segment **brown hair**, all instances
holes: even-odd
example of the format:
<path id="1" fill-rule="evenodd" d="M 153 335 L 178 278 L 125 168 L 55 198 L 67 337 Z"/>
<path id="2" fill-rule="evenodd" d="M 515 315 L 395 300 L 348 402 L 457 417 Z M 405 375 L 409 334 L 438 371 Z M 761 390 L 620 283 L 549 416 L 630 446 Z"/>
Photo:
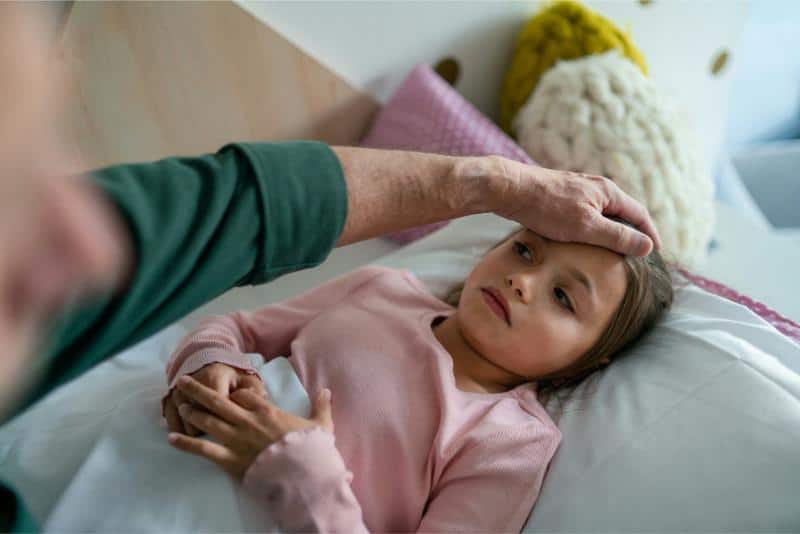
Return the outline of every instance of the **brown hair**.
<path id="1" fill-rule="evenodd" d="M 584 355 L 571 365 L 550 376 L 537 380 L 537 396 L 544 406 L 554 395 L 561 400 L 562 408 L 564 396 L 555 393 L 569 393 L 595 371 L 607 365 L 602 362 L 606 357 L 611 362 L 624 349 L 630 346 L 655 324 L 672 303 L 673 293 L 671 270 L 657 251 L 653 250 L 647 257 L 625 256 L 624 263 L 627 276 L 627 287 L 620 305 L 611 319 L 608 326 L 596 342 Z M 444 300 L 454 306 L 458 306 L 463 286 L 463 281 L 450 290 Z M 490 250 L 500 245 L 522 229 L 518 228 L 494 245 Z"/>

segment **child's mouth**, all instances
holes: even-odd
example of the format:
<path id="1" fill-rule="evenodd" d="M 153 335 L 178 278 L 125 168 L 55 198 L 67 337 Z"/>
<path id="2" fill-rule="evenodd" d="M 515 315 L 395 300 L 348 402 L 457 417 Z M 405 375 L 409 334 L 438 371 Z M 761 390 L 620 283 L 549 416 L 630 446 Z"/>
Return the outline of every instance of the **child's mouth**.
<path id="1" fill-rule="evenodd" d="M 510 315 L 508 309 L 508 304 L 499 292 L 492 288 L 483 288 L 482 286 L 481 290 L 484 300 L 492 311 L 502 319 L 511 327 Z"/>

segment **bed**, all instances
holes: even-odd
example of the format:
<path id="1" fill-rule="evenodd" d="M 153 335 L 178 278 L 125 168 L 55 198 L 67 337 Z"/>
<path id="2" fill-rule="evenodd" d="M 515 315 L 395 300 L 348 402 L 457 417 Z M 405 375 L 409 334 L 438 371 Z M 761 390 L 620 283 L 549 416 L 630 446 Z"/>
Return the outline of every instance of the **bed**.
<path id="1" fill-rule="evenodd" d="M 737 210 L 718 203 L 716 250 L 702 274 L 734 287 L 737 297 L 723 296 L 690 284 L 682 291 L 666 324 L 634 349 L 624 365 L 610 367 L 580 391 L 559 424 L 565 437 L 524 531 L 528 532 L 653 531 L 800 531 L 800 511 L 796 497 L 800 482 L 800 459 L 795 450 L 800 434 L 800 346 L 774 318 L 800 318 L 796 296 L 774 288 L 790 287 L 788 264 L 798 264 L 800 253 L 763 237 L 763 228 Z M 213 150 L 232 139 L 316 138 L 335 144 L 359 144 L 391 93 L 358 88 L 311 55 L 314 47 L 291 33 L 289 9 L 270 26 L 268 6 L 227 4 L 119 4 L 78 4 L 70 11 L 61 44 L 77 73 L 69 132 L 87 167 Z M 405 247 L 381 238 L 339 249 L 319 268 L 286 276 L 267 286 L 234 289 L 56 392 L 0 432 L 0 459 L 4 472 L 19 485 L 46 531 L 259 531 L 266 525 L 256 502 L 251 504 L 225 476 L 198 458 L 178 457 L 162 439 L 165 429 L 156 412 L 163 362 L 181 335 L 206 315 L 262 306 L 296 294 L 333 277 L 371 262 L 411 270 L 437 295 L 462 276 L 481 253 L 508 230 L 509 222 L 490 215 L 463 218 Z M 265 375 L 291 411 L 305 413 L 308 401 L 286 366 Z M 440 57 L 408 57 L 386 66 L 387 81 L 421 59 L 436 63 Z M 773 273 L 767 277 L 752 276 L 752 248 L 759 247 Z M 110 398 L 108 382 L 124 385 L 129 396 Z M 476 45 L 445 40 L 456 55 Z M 165 476 L 164 465 L 181 472 L 181 477 Z M 731 27 L 741 21 L 733 8 Z"/>

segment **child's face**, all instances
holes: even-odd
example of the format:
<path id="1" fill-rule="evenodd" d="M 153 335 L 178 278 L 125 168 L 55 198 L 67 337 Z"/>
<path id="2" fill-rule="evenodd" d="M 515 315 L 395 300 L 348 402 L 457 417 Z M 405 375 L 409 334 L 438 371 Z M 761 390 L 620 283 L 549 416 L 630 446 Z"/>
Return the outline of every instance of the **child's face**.
<path id="1" fill-rule="evenodd" d="M 622 301 L 627 283 L 623 257 L 609 250 L 591 245 L 550 241 L 528 230 L 522 230 L 487 254 L 473 270 L 465 283 L 457 312 L 458 322 L 462 335 L 469 345 L 488 361 L 509 373 L 527 381 L 545 377 L 569 366 L 594 345 Z M 495 291 L 506 304 L 498 306 L 491 295 Z M 582 277 L 592 290 L 579 281 Z"/>

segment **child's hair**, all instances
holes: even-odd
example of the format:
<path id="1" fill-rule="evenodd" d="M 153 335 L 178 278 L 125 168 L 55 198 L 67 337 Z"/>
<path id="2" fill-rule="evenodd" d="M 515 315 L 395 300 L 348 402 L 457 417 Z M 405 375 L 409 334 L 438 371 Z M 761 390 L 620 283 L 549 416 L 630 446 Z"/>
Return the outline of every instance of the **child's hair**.
<path id="1" fill-rule="evenodd" d="M 653 250 L 647 257 L 625 256 L 624 263 L 627 276 L 627 286 L 621 303 L 612 318 L 608 327 L 593 346 L 573 364 L 551 376 L 537 380 L 537 395 L 540 402 L 545 406 L 554 393 L 562 391 L 570 392 L 595 371 L 607 365 L 601 362 L 606 358 L 611 362 L 624 349 L 631 345 L 650 329 L 671 305 L 673 300 L 673 288 L 671 270 L 657 251 Z M 450 289 L 444 300 L 453 306 L 458 306 L 463 286 L 463 282 Z M 518 228 L 492 247 L 493 250 L 523 228 Z"/>

